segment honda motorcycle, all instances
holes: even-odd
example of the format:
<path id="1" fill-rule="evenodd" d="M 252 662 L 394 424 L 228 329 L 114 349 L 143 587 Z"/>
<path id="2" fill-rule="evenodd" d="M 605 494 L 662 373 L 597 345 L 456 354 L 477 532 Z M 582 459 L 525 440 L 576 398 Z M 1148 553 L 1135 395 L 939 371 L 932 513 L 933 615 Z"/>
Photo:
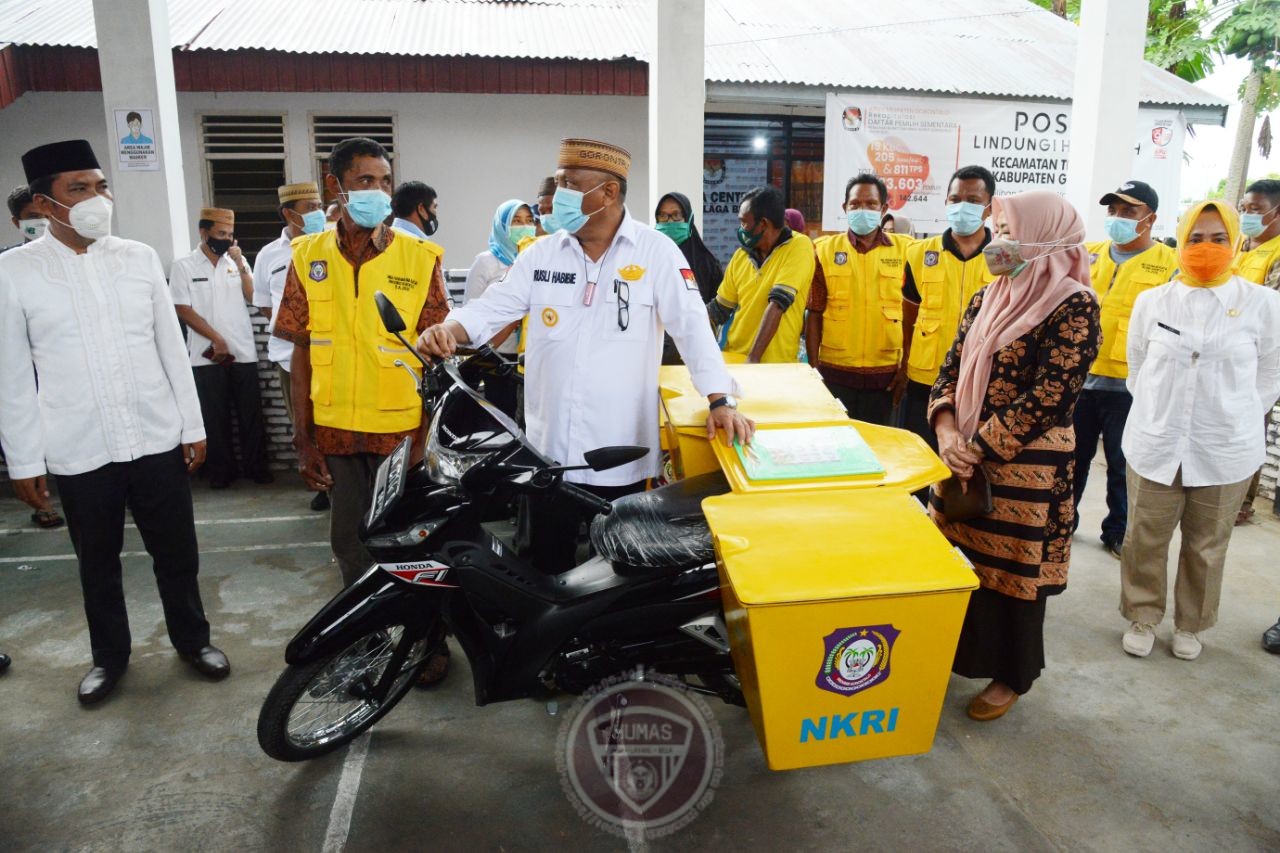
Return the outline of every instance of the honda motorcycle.
<path id="1" fill-rule="evenodd" d="M 702 499 L 731 491 L 722 473 L 705 474 L 610 503 L 564 479 L 574 470 L 605 471 L 645 457 L 648 447 L 603 447 L 584 454 L 586 466 L 566 466 L 549 459 L 532 446 L 518 425 L 474 390 L 486 376 L 508 376 L 516 367 L 486 346 L 457 361 L 425 362 L 404 338 L 405 322 L 381 292 L 375 297 L 383 324 L 421 365 L 421 375 L 403 361 L 395 362 L 413 376 L 430 422 L 424 460 L 413 466 L 408 438 L 380 465 L 360 537 L 377 563 L 323 607 L 286 646 L 286 667 L 262 704 L 257 731 L 262 750 L 279 761 L 304 761 L 336 750 L 384 718 L 408 692 L 433 651 L 449 633 L 469 660 L 477 706 L 560 691 L 580 693 L 610 677 L 661 674 L 732 704 L 744 704 L 729 652 L 712 537 L 701 508 Z M 486 524 L 520 495 L 533 500 L 573 501 L 589 515 L 592 556 L 571 570 L 556 575 L 539 572 Z"/>

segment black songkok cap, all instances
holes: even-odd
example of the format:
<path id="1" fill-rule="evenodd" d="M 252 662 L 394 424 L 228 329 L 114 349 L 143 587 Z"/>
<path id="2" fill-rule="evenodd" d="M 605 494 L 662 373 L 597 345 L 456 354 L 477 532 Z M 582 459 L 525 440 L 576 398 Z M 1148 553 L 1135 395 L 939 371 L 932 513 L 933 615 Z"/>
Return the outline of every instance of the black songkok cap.
<path id="1" fill-rule="evenodd" d="M 40 179 L 66 172 L 92 170 L 101 168 L 88 141 L 80 139 L 50 143 L 31 149 L 22 156 L 22 163 L 28 185 Z"/>

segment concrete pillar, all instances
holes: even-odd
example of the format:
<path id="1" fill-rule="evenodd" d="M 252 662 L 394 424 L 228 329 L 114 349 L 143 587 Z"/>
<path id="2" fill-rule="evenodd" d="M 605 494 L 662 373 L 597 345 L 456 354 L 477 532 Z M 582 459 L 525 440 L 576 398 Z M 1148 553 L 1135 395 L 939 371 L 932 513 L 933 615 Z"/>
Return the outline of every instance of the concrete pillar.
<path id="1" fill-rule="evenodd" d="M 677 191 L 686 194 L 691 201 L 696 222 L 701 223 L 702 204 L 705 89 L 704 44 L 704 0 L 650 0 L 649 117 L 648 131 L 649 197 L 653 205 L 666 192 Z M 631 212 L 642 221 L 652 221 L 652 209 Z"/>
<path id="2" fill-rule="evenodd" d="M 1130 177 L 1133 165 L 1148 4 L 1139 0 L 1082 0 L 1074 82 L 1066 197 L 1085 217 L 1088 239 L 1102 239 L 1105 210 L 1096 202 Z M 1176 215 L 1177 199 L 1162 200 L 1163 214 Z"/>
<path id="3" fill-rule="evenodd" d="M 116 235 L 149 244 L 158 252 L 166 269 L 173 258 L 190 252 L 189 235 L 191 228 L 187 212 L 167 4 L 165 0 L 93 0 L 104 108 L 111 150 L 96 152 L 110 180 L 115 199 Z M 126 169 L 119 160 L 120 139 L 116 117 L 116 110 L 150 112 L 153 133 L 149 135 L 158 148 L 155 170 Z"/>

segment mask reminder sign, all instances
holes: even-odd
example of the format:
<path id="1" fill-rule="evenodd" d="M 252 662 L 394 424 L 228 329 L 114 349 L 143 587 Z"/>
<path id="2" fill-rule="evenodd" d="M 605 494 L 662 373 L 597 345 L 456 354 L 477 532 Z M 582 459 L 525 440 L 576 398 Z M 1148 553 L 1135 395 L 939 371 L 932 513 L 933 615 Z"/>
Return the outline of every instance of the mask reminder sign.
<path id="1" fill-rule="evenodd" d="M 749 479 L 761 481 L 848 477 L 879 477 L 885 473 L 885 469 L 855 427 L 851 426 L 780 429 L 762 429 L 757 431 L 750 446 L 744 448 L 739 442 L 735 447 Z"/>
<path id="2" fill-rule="evenodd" d="M 962 165 L 980 165 L 994 173 L 998 194 L 1005 195 L 1031 190 L 1066 191 L 1071 113 L 1070 104 L 955 98 L 901 97 L 828 93 L 825 124 L 825 175 L 839 179 L 824 182 L 824 229 L 842 231 L 846 226 L 841 208 L 846 178 L 867 170 L 880 176 L 887 185 L 890 209 L 909 217 L 918 230 L 939 234 L 948 227 L 945 211 L 948 179 Z M 1178 196 L 1186 118 L 1176 109 L 1139 109 L 1130 177 L 1151 184 L 1173 212 Z M 1156 239 L 1174 235 L 1176 215 L 1162 210 L 1152 230 Z"/>
<path id="3" fill-rule="evenodd" d="M 160 169 L 153 117 L 153 111 L 149 109 L 116 109 L 114 113 L 117 144 L 117 163 L 119 168 L 132 171 L 156 171 Z"/>

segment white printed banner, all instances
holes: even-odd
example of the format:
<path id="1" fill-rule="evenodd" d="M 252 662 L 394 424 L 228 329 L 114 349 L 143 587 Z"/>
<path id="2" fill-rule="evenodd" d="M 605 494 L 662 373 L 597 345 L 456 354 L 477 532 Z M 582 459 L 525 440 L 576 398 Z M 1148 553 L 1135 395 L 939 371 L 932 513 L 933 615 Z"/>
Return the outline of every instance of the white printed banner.
<path id="1" fill-rule="evenodd" d="M 1066 193 L 1071 105 L 1034 102 L 828 93 L 825 130 L 824 230 L 844 230 L 842 198 L 847 179 L 863 171 L 873 171 L 884 179 L 889 189 L 891 210 L 903 212 L 919 232 L 938 233 L 946 229 L 945 200 L 948 179 L 959 166 L 980 165 L 994 172 L 999 195 L 1043 188 Z M 1153 234 L 1160 238 L 1175 234 L 1185 119 L 1177 110 L 1140 109 L 1130 177 L 1150 183 L 1161 199 L 1161 210 Z"/>

